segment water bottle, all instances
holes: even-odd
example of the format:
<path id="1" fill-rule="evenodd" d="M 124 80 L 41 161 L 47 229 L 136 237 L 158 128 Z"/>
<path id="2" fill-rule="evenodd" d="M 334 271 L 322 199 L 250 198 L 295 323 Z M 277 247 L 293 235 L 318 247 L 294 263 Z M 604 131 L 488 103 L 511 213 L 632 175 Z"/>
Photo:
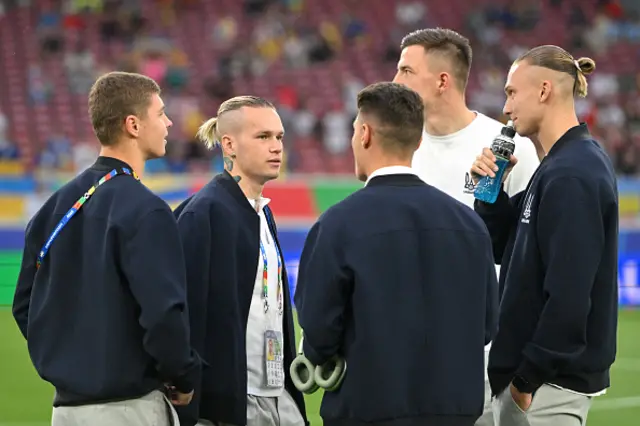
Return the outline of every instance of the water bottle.
<path id="1" fill-rule="evenodd" d="M 496 158 L 496 164 L 499 170 L 495 173 L 495 177 L 485 176 L 481 178 L 475 187 L 474 193 L 474 197 L 479 200 L 488 203 L 495 203 L 501 188 L 503 176 L 506 169 L 509 165 L 509 159 L 514 152 L 515 146 L 513 139 L 516 133 L 511 120 L 509 120 L 506 126 L 503 127 L 500 134 L 493 141 L 490 148 Z"/>

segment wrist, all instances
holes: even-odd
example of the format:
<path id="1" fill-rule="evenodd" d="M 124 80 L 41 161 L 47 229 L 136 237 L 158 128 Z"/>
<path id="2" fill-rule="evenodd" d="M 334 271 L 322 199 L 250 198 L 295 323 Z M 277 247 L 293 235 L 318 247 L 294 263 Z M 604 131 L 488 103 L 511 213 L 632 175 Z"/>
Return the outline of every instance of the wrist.
<path id="1" fill-rule="evenodd" d="M 515 375 L 512 381 L 512 385 L 519 391 L 517 392 L 531 394 L 539 387 L 534 384 L 530 382 L 524 377 L 520 375 Z"/>

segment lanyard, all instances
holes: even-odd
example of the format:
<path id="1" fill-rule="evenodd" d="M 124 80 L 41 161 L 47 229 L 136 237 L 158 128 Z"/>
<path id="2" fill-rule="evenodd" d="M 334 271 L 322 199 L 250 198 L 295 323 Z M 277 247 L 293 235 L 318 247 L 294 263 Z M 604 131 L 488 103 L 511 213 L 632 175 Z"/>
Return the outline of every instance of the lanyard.
<path id="1" fill-rule="evenodd" d="M 55 238 L 59 235 L 60 232 L 69 221 L 78 211 L 93 194 L 97 188 L 114 177 L 121 175 L 129 175 L 138 180 L 140 179 L 135 172 L 127 168 L 118 168 L 113 170 L 104 176 L 85 193 L 71 208 L 61 219 L 42 248 L 36 260 L 36 270 L 40 267 L 42 262 Z"/>
<path id="2" fill-rule="evenodd" d="M 263 261 L 263 269 L 262 280 L 263 288 L 262 295 L 265 315 L 269 309 L 268 294 L 268 264 L 266 251 L 262 242 L 262 238 L 260 235 L 260 249 Z M 282 283 L 282 266 L 280 252 L 276 242 L 274 239 L 274 246 L 276 251 L 278 262 L 277 274 L 278 274 L 277 296 L 278 308 L 278 314 L 283 315 L 283 306 Z M 267 232 L 271 232 L 268 226 L 267 227 Z"/>

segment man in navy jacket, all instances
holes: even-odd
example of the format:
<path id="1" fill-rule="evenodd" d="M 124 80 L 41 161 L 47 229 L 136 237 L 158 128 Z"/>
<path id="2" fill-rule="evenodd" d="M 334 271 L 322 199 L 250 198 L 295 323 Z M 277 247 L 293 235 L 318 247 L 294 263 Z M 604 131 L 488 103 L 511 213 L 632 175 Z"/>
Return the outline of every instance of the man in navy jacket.
<path id="1" fill-rule="evenodd" d="M 178 420 L 166 400 L 165 385 L 173 386 L 172 403 L 186 406 L 192 398 L 194 387 L 200 376 L 200 360 L 189 344 L 185 267 L 176 221 L 168 205 L 139 181 L 146 160 L 164 156 L 168 128 L 173 124 L 165 114 L 159 86 L 149 78 L 138 74 L 115 72 L 100 77 L 92 87 L 89 97 L 89 114 L 102 149 L 96 162 L 53 194 L 32 219 L 26 229 L 24 254 L 13 305 L 13 313 L 18 327 L 27 340 L 30 357 L 38 374 L 54 386 L 52 426 L 88 424 L 99 426 L 168 426 Z"/>
<path id="2" fill-rule="evenodd" d="M 197 135 L 210 147 L 220 145 L 224 155 L 225 171 L 176 209 L 187 268 L 187 284 L 192 343 L 207 364 L 191 405 L 179 411 L 182 424 L 253 426 L 304 426 L 306 417 L 302 395 L 293 385 L 289 377 L 289 367 L 295 355 L 295 337 L 287 277 L 274 219 L 262 192 L 265 183 L 278 177 L 282 160 L 284 130 L 279 117 L 272 104 L 262 98 L 241 96 L 223 102 L 216 117 L 203 124 Z"/>
<path id="3" fill-rule="evenodd" d="M 586 96 L 587 86 L 586 75 L 593 71 L 595 64 L 590 58 L 575 59 L 558 46 L 541 46 L 524 53 L 512 66 L 506 86 L 507 101 L 503 110 L 513 119 L 516 130 L 520 135 L 530 137 L 546 155 L 526 190 L 510 198 L 502 191 L 493 205 L 475 200 L 475 208 L 487 224 L 493 240 L 494 256 L 502 264 L 500 280 L 502 292 L 498 332 L 490 352 L 488 373 L 494 396 L 494 411 L 498 426 L 584 426 L 594 396 L 603 394 L 609 385 L 609 370 L 615 358 L 618 305 L 617 289 L 618 199 L 615 172 L 607 155 L 590 134 L 586 126 L 579 124 L 574 107 L 574 96 Z M 471 168 L 474 177 L 494 174 L 495 156 L 486 148 Z"/>
<path id="4" fill-rule="evenodd" d="M 412 426 L 471 426 L 482 413 L 484 402 L 484 347 L 494 336 L 497 314 L 497 283 L 490 237 L 480 218 L 466 206 L 421 180 L 410 167 L 413 154 L 419 145 L 423 128 L 423 107 L 419 94 L 397 83 L 378 83 L 364 89 L 358 96 L 359 113 L 355 121 L 352 143 L 358 177 L 366 183 L 365 187 L 325 212 L 309 232 L 301 258 L 295 300 L 304 337 L 303 352 L 312 364 L 321 365 L 338 354 L 346 360 L 347 368 L 344 380 L 338 389 L 324 394 L 321 411 L 325 426 L 359 425 Z"/>

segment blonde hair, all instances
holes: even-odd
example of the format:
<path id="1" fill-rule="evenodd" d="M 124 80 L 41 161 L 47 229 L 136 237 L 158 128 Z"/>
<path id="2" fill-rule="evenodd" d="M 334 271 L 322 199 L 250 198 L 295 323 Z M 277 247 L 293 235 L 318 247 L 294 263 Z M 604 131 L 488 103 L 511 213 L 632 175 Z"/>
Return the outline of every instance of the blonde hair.
<path id="1" fill-rule="evenodd" d="M 220 106 L 217 112 L 217 116 L 209 119 L 200 126 L 196 134 L 196 138 L 204 143 L 207 148 L 211 149 L 220 144 L 221 135 L 219 134 L 218 121 L 223 114 L 246 107 L 261 108 L 270 108 L 275 109 L 274 105 L 270 102 L 260 97 L 259 96 L 239 96 L 226 100 Z"/>
<path id="2" fill-rule="evenodd" d="M 592 73 L 596 67 L 595 61 L 587 57 L 582 57 L 577 60 L 565 50 L 560 47 L 552 45 L 545 45 L 536 47 L 523 54 L 515 61 L 516 63 L 525 61 L 531 65 L 539 66 L 568 74 L 574 78 L 573 94 L 583 98 L 587 96 L 588 90 L 588 84 L 586 76 Z"/>

